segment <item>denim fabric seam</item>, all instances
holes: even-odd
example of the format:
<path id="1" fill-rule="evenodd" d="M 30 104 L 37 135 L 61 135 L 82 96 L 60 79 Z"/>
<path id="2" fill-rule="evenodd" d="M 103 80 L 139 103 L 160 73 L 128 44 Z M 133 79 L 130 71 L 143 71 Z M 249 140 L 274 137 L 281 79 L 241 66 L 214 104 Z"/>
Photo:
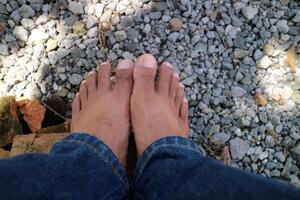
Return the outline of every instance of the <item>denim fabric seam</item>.
<path id="1" fill-rule="evenodd" d="M 142 166 L 141 164 L 139 171 L 138 169 L 138 173 L 136 177 L 136 180 L 138 180 L 147 164 L 148 164 L 149 159 L 151 158 L 154 153 L 156 153 L 157 150 L 164 147 L 180 147 L 185 149 L 188 150 L 194 151 L 201 154 L 199 151 L 199 149 L 196 149 L 183 144 L 160 144 L 156 146 L 157 147 L 152 148 L 150 152 L 148 153 L 147 154 L 144 160 Z M 168 138 L 164 138 L 162 139 L 166 139 Z"/>
<path id="2" fill-rule="evenodd" d="M 129 189 L 129 186 L 128 188 L 126 182 L 125 184 L 124 182 L 121 175 L 119 173 L 116 167 L 111 163 L 109 161 L 108 157 L 107 157 L 99 151 L 94 147 L 87 143 L 83 141 L 71 139 L 65 140 L 64 139 L 60 141 L 67 142 L 76 142 L 87 145 L 89 147 L 94 150 L 96 154 L 108 164 L 112 166 L 111 167 L 113 170 L 115 174 L 121 181 L 127 190 L 128 189 Z"/>

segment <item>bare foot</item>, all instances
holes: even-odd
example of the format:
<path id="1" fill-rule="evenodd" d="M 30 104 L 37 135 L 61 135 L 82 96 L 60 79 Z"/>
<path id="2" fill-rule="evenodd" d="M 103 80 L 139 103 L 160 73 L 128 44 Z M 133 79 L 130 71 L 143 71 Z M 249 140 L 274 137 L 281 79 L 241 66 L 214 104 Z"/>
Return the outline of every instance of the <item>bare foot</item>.
<path id="1" fill-rule="evenodd" d="M 132 92 L 133 80 L 132 76 L 133 70 L 133 63 L 129 60 L 124 60 L 116 67 L 116 84 L 112 90 L 110 79 L 111 69 L 110 63 L 102 63 L 99 68 L 99 72 L 92 71 L 88 75 L 87 79 L 83 81 L 80 87 L 80 91 L 73 100 L 71 130 L 73 132 L 85 132 L 97 137 L 110 147 L 123 165 L 125 166 L 127 153 L 130 124 L 130 97 Z"/>
<path id="2" fill-rule="evenodd" d="M 156 88 L 154 79 L 156 73 L 157 63 L 155 59 L 152 55 L 146 54 L 140 57 L 135 64 L 134 73 L 134 84 L 133 93 L 131 99 L 131 112 L 132 122 L 138 154 L 139 157 L 150 144 L 159 139 L 166 136 L 179 136 L 188 137 L 189 128 L 188 125 L 188 104 L 187 100 L 184 96 L 184 91 L 183 84 L 179 83 L 179 77 L 177 73 L 173 71 L 171 64 L 164 62 L 160 68 L 159 78 Z"/>

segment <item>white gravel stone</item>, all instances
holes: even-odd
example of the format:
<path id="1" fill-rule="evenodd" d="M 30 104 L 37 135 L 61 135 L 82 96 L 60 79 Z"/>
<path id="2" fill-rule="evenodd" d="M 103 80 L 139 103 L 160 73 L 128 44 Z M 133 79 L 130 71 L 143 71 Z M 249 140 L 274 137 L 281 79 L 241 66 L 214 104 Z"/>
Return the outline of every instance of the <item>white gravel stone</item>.
<path id="1" fill-rule="evenodd" d="M 84 10 L 83 11 L 83 6 L 81 2 L 72 1 L 69 5 L 69 10 L 74 14 L 83 14 Z"/>
<path id="2" fill-rule="evenodd" d="M 16 26 L 14 29 L 13 33 L 16 38 L 22 41 L 25 41 L 25 43 L 28 39 L 29 32 L 22 26 Z"/>
<path id="3" fill-rule="evenodd" d="M 257 15 L 258 11 L 259 10 L 255 7 L 247 6 L 243 8 L 242 7 L 242 12 L 245 18 L 249 20 L 251 20 Z"/>
<path id="4" fill-rule="evenodd" d="M 9 55 L 8 49 L 8 45 L 4 44 L 0 44 L 0 54 L 5 56 Z"/>
<path id="5" fill-rule="evenodd" d="M 28 42 L 30 44 L 37 44 L 41 42 L 46 41 L 49 37 L 50 36 L 46 33 L 45 32 L 44 30 L 39 28 L 40 29 L 36 29 L 32 30 L 32 31 L 29 37 Z"/>
<path id="6" fill-rule="evenodd" d="M 258 60 L 256 64 L 257 68 L 264 69 L 266 69 L 270 67 L 273 63 L 271 59 L 267 56 L 264 56 Z"/>

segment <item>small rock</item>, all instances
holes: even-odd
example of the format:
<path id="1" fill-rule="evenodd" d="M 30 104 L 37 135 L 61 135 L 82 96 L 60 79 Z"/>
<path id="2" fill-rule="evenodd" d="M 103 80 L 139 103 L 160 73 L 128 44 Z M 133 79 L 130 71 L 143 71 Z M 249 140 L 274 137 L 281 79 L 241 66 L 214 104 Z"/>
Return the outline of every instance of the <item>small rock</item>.
<path id="1" fill-rule="evenodd" d="M 82 75 L 78 74 L 72 74 L 72 75 L 68 77 L 69 82 L 73 85 L 79 85 L 83 79 Z"/>
<path id="2" fill-rule="evenodd" d="M 86 54 L 84 50 L 79 48 L 80 47 L 75 47 L 71 50 L 71 54 L 74 59 L 79 58 L 83 58 L 87 55 Z"/>
<path id="3" fill-rule="evenodd" d="M 237 160 L 241 160 L 246 154 L 248 152 L 249 146 L 245 141 L 239 138 L 235 138 L 231 140 L 230 139 L 229 145 L 230 143 L 230 150 L 232 159 Z"/>
<path id="4" fill-rule="evenodd" d="M 130 28 L 129 30 L 128 28 L 127 35 L 128 39 L 132 41 L 136 39 L 138 39 L 139 33 L 136 29 L 132 28 Z"/>
<path id="5" fill-rule="evenodd" d="M 82 14 L 84 13 L 83 6 L 81 2 L 77 2 L 73 1 L 69 4 L 69 10 L 74 14 Z"/>
<path id="6" fill-rule="evenodd" d="M 93 38 L 98 36 L 98 27 L 93 27 L 95 28 L 90 28 L 87 33 L 87 35 L 89 38 Z"/>
<path id="7" fill-rule="evenodd" d="M 8 49 L 8 45 L 4 44 L 0 44 L 0 54 L 5 56 L 9 55 Z"/>
<path id="8" fill-rule="evenodd" d="M 292 19 L 293 22 L 298 23 L 300 22 L 300 11 L 298 10 L 295 15 Z"/>
<path id="9" fill-rule="evenodd" d="M 126 39 L 127 37 L 127 35 L 125 31 L 123 30 L 119 31 L 118 31 L 114 33 L 115 37 L 117 41 L 122 41 Z"/>
<path id="10" fill-rule="evenodd" d="M 280 20 L 276 23 L 276 27 L 279 32 L 283 33 L 287 33 L 289 30 L 288 22 L 285 20 Z"/>
<path id="11" fill-rule="evenodd" d="M 236 98 L 244 96 L 247 92 L 246 90 L 238 86 L 232 86 L 231 89 L 231 96 Z"/>
<path id="12" fill-rule="evenodd" d="M 242 12 L 245 18 L 249 20 L 251 20 L 255 17 L 258 12 L 258 9 L 256 8 L 254 8 L 250 6 L 245 6 L 247 7 L 242 8 Z"/>
<path id="13" fill-rule="evenodd" d="M 25 29 L 30 30 L 32 30 L 35 26 L 35 24 L 33 20 L 27 18 L 23 18 L 21 21 L 21 23 Z"/>
<path id="14" fill-rule="evenodd" d="M 151 28 L 150 24 L 146 24 L 143 31 L 144 33 L 149 34 L 151 32 Z"/>
<path id="15" fill-rule="evenodd" d="M 240 59 L 245 57 L 250 53 L 246 50 L 240 49 L 235 49 L 234 53 L 234 57 Z"/>
<path id="16" fill-rule="evenodd" d="M 269 68 L 272 64 L 273 63 L 271 59 L 267 56 L 264 56 L 261 58 L 256 62 L 257 68 L 264 69 L 265 69 Z"/>
<path id="17" fill-rule="evenodd" d="M 88 16 L 86 24 L 86 28 L 89 29 L 95 26 L 96 26 L 96 25 L 98 21 L 96 20 L 98 19 L 93 16 Z"/>
<path id="18" fill-rule="evenodd" d="M 51 38 L 49 39 L 48 40 L 46 44 L 47 48 L 46 46 L 46 51 L 48 52 L 57 48 L 58 44 L 57 40 Z"/>
<path id="19" fill-rule="evenodd" d="M 76 21 L 73 25 L 72 27 L 73 33 L 79 36 L 84 36 L 87 32 L 87 31 L 84 24 L 82 22 L 78 21 Z"/>
<path id="20" fill-rule="evenodd" d="M 100 19 L 100 22 L 106 22 L 110 21 L 112 13 L 112 11 L 111 10 L 108 10 L 104 11 L 105 12 L 101 15 Z"/>
<path id="21" fill-rule="evenodd" d="M 276 143 L 275 144 L 275 140 L 272 136 L 268 135 L 267 135 L 265 139 L 265 143 L 267 147 L 274 147 Z"/>
<path id="22" fill-rule="evenodd" d="M 182 19 L 181 21 L 179 18 L 172 18 L 170 22 L 170 27 L 171 31 L 178 32 L 176 31 L 180 31 L 183 25 Z"/>
<path id="23" fill-rule="evenodd" d="M 230 139 L 230 135 L 222 132 L 221 133 L 217 133 L 213 135 L 212 136 L 210 139 L 211 142 L 215 144 L 218 144 L 223 145 Z"/>
<path id="24" fill-rule="evenodd" d="M 29 6 L 25 4 L 23 4 L 21 8 L 19 10 L 19 14 L 24 18 L 29 18 L 34 16 L 35 15 L 35 11 Z"/>
<path id="25" fill-rule="evenodd" d="M 57 90 L 56 94 L 61 97 L 66 97 L 69 92 L 66 88 L 62 87 L 59 87 L 58 92 Z"/>
<path id="26" fill-rule="evenodd" d="M 269 56 L 272 56 L 274 52 L 274 47 L 271 45 L 267 43 L 263 46 L 264 53 Z"/>
<path id="27" fill-rule="evenodd" d="M 236 127 L 243 128 L 251 126 L 250 125 L 250 120 L 249 119 L 245 117 L 242 117 L 238 119 L 236 125 L 238 126 Z"/>
<path id="28" fill-rule="evenodd" d="M 37 44 L 48 39 L 49 37 L 50 36 L 46 33 L 45 32 L 43 29 L 36 29 L 32 30 L 28 40 L 29 45 L 30 44 Z"/>
<path id="29" fill-rule="evenodd" d="M 22 26 L 16 26 L 14 29 L 13 33 L 16 38 L 22 41 L 26 42 L 28 39 L 29 32 Z"/>
<path id="30" fill-rule="evenodd" d="M 179 33 L 178 32 L 174 32 L 174 33 L 169 34 L 168 39 L 170 41 L 173 43 L 175 43 L 177 40 L 179 36 Z"/>
<path id="31" fill-rule="evenodd" d="M 97 3 L 95 7 L 95 14 L 97 18 L 100 18 L 103 12 L 104 7 L 103 4 L 99 3 Z"/>
<path id="32" fill-rule="evenodd" d="M 267 116 L 266 112 L 259 112 L 259 120 L 260 118 L 261 122 L 266 123 L 268 119 Z"/>
<path id="33" fill-rule="evenodd" d="M 43 43 L 41 43 L 37 44 L 37 45 L 33 47 L 33 57 L 38 58 L 36 59 L 41 59 L 43 57 L 45 49 L 44 50 L 44 46 Z"/>
<path id="34" fill-rule="evenodd" d="M 274 157 L 279 161 L 282 163 L 286 160 L 286 158 L 283 152 L 281 151 L 274 153 Z"/>
<path id="35" fill-rule="evenodd" d="M 36 23 L 35 21 L 36 25 L 39 25 L 47 23 L 48 19 L 48 16 L 46 15 L 41 15 L 36 19 Z"/>
<path id="36" fill-rule="evenodd" d="M 210 135 L 213 134 L 221 132 L 220 131 L 220 125 L 217 125 L 215 124 L 211 127 L 210 131 Z"/>
<path id="37" fill-rule="evenodd" d="M 289 4 L 290 0 L 280 0 L 281 5 L 286 6 Z"/>
<path id="38" fill-rule="evenodd" d="M 263 152 L 258 155 L 258 159 L 263 160 L 268 157 L 268 152 L 266 151 L 264 152 Z"/>

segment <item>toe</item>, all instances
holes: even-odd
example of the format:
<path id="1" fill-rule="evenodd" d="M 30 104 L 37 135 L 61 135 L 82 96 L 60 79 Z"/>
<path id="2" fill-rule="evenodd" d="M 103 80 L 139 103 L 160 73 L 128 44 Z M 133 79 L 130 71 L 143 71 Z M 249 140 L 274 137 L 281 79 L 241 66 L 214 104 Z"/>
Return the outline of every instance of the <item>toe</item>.
<path id="1" fill-rule="evenodd" d="M 98 69 L 98 89 L 103 90 L 109 90 L 111 86 L 111 80 L 110 82 L 111 72 L 111 67 L 110 63 L 106 62 L 105 63 L 101 63 Z"/>
<path id="2" fill-rule="evenodd" d="M 152 55 L 148 54 L 143 54 L 145 55 L 140 56 L 135 64 L 134 71 L 134 87 L 140 90 L 146 91 L 148 92 L 155 91 L 154 88 L 154 81 L 156 72 L 157 64 L 156 60 L 155 59 Z"/>
<path id="3" fill-rule="evenodd" d="M 159 94 L 166 96 L 170 95 L 169 94 L 169 90 L 171 81 L 172 74 L 173 72 L 172 65 L 170 63 L 166 62 L 164 62 L 160 67 L 159 77 L 157 89 Z"/>
<path id="4" fill-rule="evenodd" d="M 187 138 L 189 133 L 189 129 L 188 112 L 188 101 L 186 97 L 184 97 L 181 104 L 180 109 L 180 115 L 182 131 L 184 132 L 182 132 Z"/>
<path id="5" fill-rule="evenodd" d="M 125 92 L 129 95 L 132 95 L 128 92 L 131 92 L 133 83 L 133 65 L 134 65 L 132 61 L 128 59 L 125 59 L 119 63 L 116 69 L 116 78 L 115 91 L 122 92 L 122 91 Z"/>
<path id="6" fill-rule="evenodd" d="M 98 72 L 93 71 L 89 72 L 89 73 L 87 77 L 87 88 L 89 94 L 90 92 L 90 94 L 96 91 L 97 87 L 97 73 Z"/>
<path id="7" fill-rule="evenodd" d="M 188 120 L 188 101 L 186 97 L 183 97 L 180 108 L 180 117 L 183 121 L 187 122 Z"/>
<path id="8" fill-rule="evenodd" d="M 77 93 L 73 100 L 72 105 L 72 117 L 75 117 L 76 119 L 76 115 L 77 117 L 80 110 L 80 100 L 79 93 Z"/>
<path id="9" fill-rule="evenodd" d="M 174 101 L 175 103 L 175 99 L 178 87 L 179 81 L 179 76 L 177 72 L 173 72 L 172 78 L 169 90 L 169 95 L 172 101 L 173 99 Z"/>
<path id="10" fill-rule="evenodd" d="M 179 82 L 178 85 L 175 100 L 175 108 L 177 113 L 179 114 L 180 107 L 182 103 L 184 96 L 184 86 L 183 84 Z"/>
<path id="11" fill-rule="evenodd" d="M 87 81 L 85 80 L 83 80 L 80 86 L 79 95 L 80 96 L 81 108 L 84 108 L 86 106 L 87 102 L 88 94 L 87 85 Z"/>

